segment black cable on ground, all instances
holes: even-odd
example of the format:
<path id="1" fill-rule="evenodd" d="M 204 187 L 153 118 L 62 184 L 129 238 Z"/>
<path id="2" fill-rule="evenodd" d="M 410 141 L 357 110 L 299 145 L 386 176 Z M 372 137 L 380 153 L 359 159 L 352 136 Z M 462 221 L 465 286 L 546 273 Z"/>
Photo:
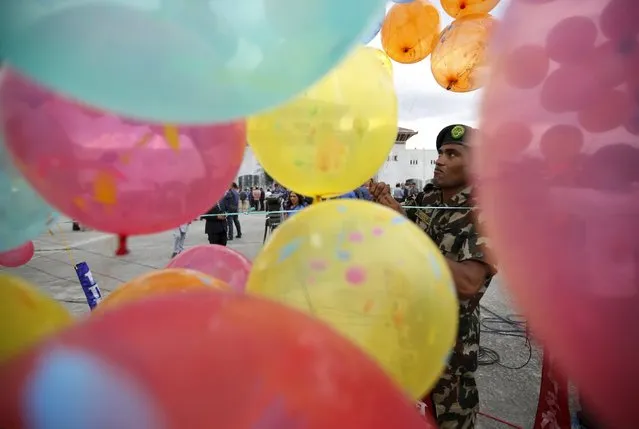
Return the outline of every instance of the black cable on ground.
<path id="1" fill-rule="evenodd" d="M 524 346 L 528 352 L 528 356 L 523 363 L 516 365 L 508 365 L 502 362 L 502 357 L 498 352 L 491 348 L 480 345 L 478 359 L 480 365 L 498 365 L 506 369 L 517 370 L 521 369 L 528 365 L 532 358 L 532 345 L 528 333 L 527 322 L 519 315 L 511 314 L 504 316 L 498 314 L 484 306 L 480 306 L 482 312 L 488 313 L 490 316 L 481 318 L 481 333 L 484 334 L 505 336 L 524 339 Z"/>

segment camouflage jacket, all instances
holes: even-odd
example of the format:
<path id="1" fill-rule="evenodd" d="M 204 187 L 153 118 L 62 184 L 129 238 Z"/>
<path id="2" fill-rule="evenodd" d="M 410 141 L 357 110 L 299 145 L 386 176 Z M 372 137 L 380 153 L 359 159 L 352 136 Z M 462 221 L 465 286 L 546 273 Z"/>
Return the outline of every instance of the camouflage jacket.
<path id="1" fill-rule="evenodd" d="M 445 257 L 458 262 L 469 260 L 475 260 L 488 264 L 486 252 L 486 238 L 481 235 L 477 227 L 476 212 L 471 196 L 472 187 L 468 187 L 453 197 L 449 204 L 443 203 L 442 192 L 430 182 L 425 188 L 419 206 L 434 206 L 443 208 L 418 209 L 416 222 L 433 240 Z M 477 368 L 477 361 L 479 349 L 479 334 L 480 330 L 479 315 L 479 301 L 486 291 L 496 270 L 494 266 L 490 265 L 491 273 L 477 294 L 470 299 L 460 300 L 459 305 L 459 328 L 457 341 L 447 369 L 447 374 L 458 376 L 474 372 Z M 446 209 L 442 207 L 469 207 L 465 210 Z"/>

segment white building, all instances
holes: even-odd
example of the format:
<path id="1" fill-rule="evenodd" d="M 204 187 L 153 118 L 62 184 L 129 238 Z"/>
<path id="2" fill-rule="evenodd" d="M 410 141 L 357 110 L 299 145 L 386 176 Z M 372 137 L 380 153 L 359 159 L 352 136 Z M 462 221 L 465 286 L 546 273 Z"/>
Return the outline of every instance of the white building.
<path id="1" fill-rule="evenodd" d="M 406 149 L 406 142 L 418 132 L 400 127 L 398 133 L 395 144 L 381 168 L 375 176 L 376 180 L 386 182 L 393 186 L 397 183 L 403 183 L 409 179 L 415 180 L 421 188 L 425 181 L 432 179 L 438 151 L 422 149 Z M 263 170 L 248 144 L 245 149 L 244 157 L 238 175 L 238 182 L 241 187 L 254 186 L 258 185 L 262 186 L 266 184 L 266 178 Z"/>
<path id="2" fill-rule="evenodd" d="M 437 150 L 415 149 L 407 149 L 406 142 L 418 132 L 400 127 L 395 144 L 386 160 L 376 175 L 376 179 L 390 184 L 392 188 L 396 183 L 402 183 L 411 178 L 421 188 L 426 181 L 432 179 L 437 157 Z"/>

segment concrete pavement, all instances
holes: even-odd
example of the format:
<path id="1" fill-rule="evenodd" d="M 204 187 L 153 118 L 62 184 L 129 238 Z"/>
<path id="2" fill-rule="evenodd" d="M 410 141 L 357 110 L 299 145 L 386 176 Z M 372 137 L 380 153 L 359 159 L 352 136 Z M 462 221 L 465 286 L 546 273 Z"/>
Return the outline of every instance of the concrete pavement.
<path id="1" fill-rule="evenodd" d="M 94 231 L 72 232 L 70 223 L 61 222 L 54 230 L 54 235 L 45 234 L 35 240 L 36 254 L 31 263 L 16 269 L 0 269 L 18 275 L 41 287 L 49 294 L 66 305 L 72 312 L 80 317 L 89 311 L 73 268 L 73 263 L 87 261 L 104 295 L 120 284 L 146 272 L 163 267 L 168 263 L 172 250 L 173 236 L 171 231 L 153 235 L 129 238 L 131 254 L 123 257 L 115 257 L 116 242 L 114 236 Z M 482 412 L 498 417 L 526 429 L 532 428 L 536 410 L 540 379 L 540 353 L 533 347 L 530 362 L 521 369 L 508 369 L 498 364 L 481 366 L 479 372 L 479 383 Z M 499 353 L 502 365 L 518 367 L 528 359 L 529 351 L 523 339 L 483 332 L 480 344 Z M 244 238 L 230 241 L 228 245 L 253 260 L 261 249 L 264 230 L 264 215 L 240 215 Z M 485 307 L 499 315 L 504 316 L 516 312 L 497 277 L 481 302 Z M 190 226 L 186 241 L 186 248 L 207 243 L 203 222 L 197 221 Z M 509 427 L 482 416 L 480 428 L 498 429 Z M 494 317 L 485 310 L 482 317 Z M 70 254 L 64 249 L 71 246 Z"/>

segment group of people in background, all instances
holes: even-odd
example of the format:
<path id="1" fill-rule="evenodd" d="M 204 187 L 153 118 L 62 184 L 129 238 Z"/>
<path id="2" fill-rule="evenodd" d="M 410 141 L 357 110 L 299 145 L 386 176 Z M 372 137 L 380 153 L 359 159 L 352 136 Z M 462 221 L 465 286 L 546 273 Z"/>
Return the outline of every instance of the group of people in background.
<path id="1" fill-rule="evenodd" d="M 257 186 L 241 189 L 234 181 L 221 200 L 216 203 L 208 212 L 201 216 L 199 220 L 206 220 L 205 233 L 208 237 L 209 243 L 226 246 L 228 241 L 242 238 L 242 229 L 238 213 L 247 213 L 251 211 L 281 212 L 284 220 L 313 203 L 313 198 L 285 189 L 277 183 L 265 189 Z M 419 199 L 420 193 L 415 183 L 410 180 L 403 184 L 397 183 L 391 194 L 399 202 L 406 206 L 415 205 Z M 191 222 L 180 225 L 173 231 L 174 241 L 173 251 L 171 257 L 173 258 L 183 251 L 187 233 Z M 371 180 L 359 187 L 336 198 L 343 199 L 352 199 L 373 200 L 369 188 L 373 180 Z M 81 226 L 74 220 L 73 230 L 81 230 Z M 413 213 L 409 208 L 407 214 L 410 218 Z"/>
<path id="2" fill-rule="evenodd" d="M 404 183 L 396 183 L 395 188 L 392 189 L 392 195 L 395 200 L 401 203 L 412 200 L 416 198 L 420 192 L 415 182 L 411 180 L 408 180 Z"/>
<path id="3" fill-rule="evenodd" d="M 205 220 L 205 233 L 210 244 L 225 245 L 232 240 L 242 238 L 242 229 L 238 214 L 245 213 L 252 209 L 256 211 L 281 212 L 283 219 L 287 219 L 314 202 L 312 198 L 286 189 L 277 184 L 267 188 L 256 187 L 240 189 L 237 183 L 232 183 L 222 199 L 215 204 L 206 214 L 202 215 L 200 219 Z M 345 198 L 373 200 L 368 189 L 370 181 L 356 189 L 336 198 Z M 173 256 L 179 254 L 183 249 L 183 234 L 178 231 L 186 230 L 181 226 L 175 234 L 176 238 L 176 243 Z"/>
<path id="4" fill-rule="evenodd" d="M 264 211 L 264 202 L 270 190 L 268 189 L 265 191 L 263 187 L 248 187 L 243 189 L 239 192 L 240 200 L 240 208 L 241 212 L 248 212 L 251 208 L 256 211 Z"/>

